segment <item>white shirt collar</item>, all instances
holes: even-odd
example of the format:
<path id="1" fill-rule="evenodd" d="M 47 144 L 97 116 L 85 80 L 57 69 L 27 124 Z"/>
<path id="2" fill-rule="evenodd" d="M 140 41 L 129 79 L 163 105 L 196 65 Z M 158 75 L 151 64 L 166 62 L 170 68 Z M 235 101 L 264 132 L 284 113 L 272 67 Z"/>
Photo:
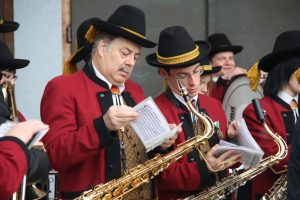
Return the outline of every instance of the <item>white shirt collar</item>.
<path id="1" fill-rule="evenodd" d="M 294 99 L 295 99 L 297 103 L 298 101 L 298 95 L 294 96 L 294 97 L 283 91 L 281 91 L 278 93 L 278 97 L 288 104 L 290 104 L 291 100 Z"/>
<path id="2" fill-rule="evenodd" d="M 92 65 L 94 70 L 97 77 L 106 83 L 107 83 L 107 84 L 109 87 L 110 89 L 112 86 L 112 84 L 99 72 L 95 66 L 95 65 L 92 60 Z M 120 88 L 119 89 L 121 94 L 125 89 L 125 85 L 123 84 L 116 87 Z"/>
<path id="3" fill-rule="evenodd" d="M 177 99 L 184 105 L 188 108 L 188 107 L 184 99 L 181 95 L 178 94 L 173 91 L 172 92 L 176 98 Z M 197 95 L 192 98 L 190 99 L 192 100 L 196 100 L 196 103 L 198 99 L 198 95 Z"/>

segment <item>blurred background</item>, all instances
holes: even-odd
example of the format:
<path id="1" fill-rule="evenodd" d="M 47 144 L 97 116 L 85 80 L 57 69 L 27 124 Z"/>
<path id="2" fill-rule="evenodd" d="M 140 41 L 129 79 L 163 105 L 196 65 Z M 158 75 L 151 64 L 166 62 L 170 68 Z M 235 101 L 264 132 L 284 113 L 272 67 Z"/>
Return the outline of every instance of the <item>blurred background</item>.
<path id="1" fill-rule="evenodd" d="M 211 33 L 223 32 L 228 36 L 232 44 L 243 45 L 244 50 L 236 56 L 236 65 L 248 69 L 263 56 L 272 51 L 275 38 L 280 33 L 287 30 L 300 29 L 300 17 L 298 13 L 300 6 L 300 0 L 181 0 L 0 0 L 0 17 L 5 20 L 13 20 L 21 23 L 19 28 L 15 33 L 1 34 L 0 40 L 6 42 L 17 58 L 29 59 L 31 61 L 28 67 L 17 71 L 18 79 L 16 85 L 16 101 L 18 109 L 22 111 L 26 118 L 41 118 L 39 113 L 41 96 L 48 81 L 62 73 L 63 62 L 75 49 L 76 32 L 80 23 L 89 17 L 98 17 L 105 21 L 118 6 L 125 4 L 133 5 L 145 11 L 147 26 L 147 38 L 157 42 L 161 30 L 169 26 L 178 25 L 184 26 L 195 40 L 206 39 Z M 153 49 L 143 49 L 135 70 L 132 79 L 141 84 L 147 96 L 156 96 L 162 89 L 162 79 L 157 74 L 157 69 L 146 64 L 144 57 L 157 50 Z M 82 68 L 82 63 L 79 63 L 78 68 Z"/>

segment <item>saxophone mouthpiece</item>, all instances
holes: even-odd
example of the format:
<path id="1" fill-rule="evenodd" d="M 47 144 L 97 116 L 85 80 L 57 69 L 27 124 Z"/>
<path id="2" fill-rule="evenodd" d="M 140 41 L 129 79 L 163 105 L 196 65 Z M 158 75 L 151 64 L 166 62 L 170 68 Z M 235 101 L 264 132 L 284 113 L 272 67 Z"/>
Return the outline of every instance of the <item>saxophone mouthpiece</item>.
<path id="1" fill-rule="evenodd" d="M 252 100 L 252 101 L 254 108 L 257 119 L 259 121 L 262 123 L 265 123 L 265 114 L 262 108 L 261 107 L 261 106 L 258 99 L 256 98 Z"/>
<path id="2" fill-rule="evenodd" d="M 190 101 L 189 100 L 189 95 L 187 90 L 179 80 L 179 79 L 176 78 L 176 81 L 180 92 L 182 97 L 183 97 L 186 102 Z"/>

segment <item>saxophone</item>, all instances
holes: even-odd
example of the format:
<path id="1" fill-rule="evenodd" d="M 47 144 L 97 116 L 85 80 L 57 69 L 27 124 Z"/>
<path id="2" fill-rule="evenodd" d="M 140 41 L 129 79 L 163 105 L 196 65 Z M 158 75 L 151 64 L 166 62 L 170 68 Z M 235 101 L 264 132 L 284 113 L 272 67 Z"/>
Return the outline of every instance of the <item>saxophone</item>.
<path id="1" fill-rule="evenodd" d="M 286 173 L 282 175 L 276 180 L 276 181 L 273 185 L 271 189 L 270 188 L 269 193 L 265 194 L 261 199 L 262 200 L 283 200 L 287 199 L 287 175 Z"/>
<path id="2" fill-rule="evenodd" d="M 162 156 L 158 154 L 153 158 L 129 170 L 121 177 L 117 179 L 112 180 L 104 184 L 97 185 L 92 189 L 85 192 L 79 197 L 74 200 L 83 200 L 102 199 L 106 200 L 117 199 L 121 199 L 124 195 L 137 188 L 143 184 L 148 182 L 160 173 L 169 167 L 173 163 L 179 159 L 184 155 L 190 152 L 195 148 L 197 148 L 201 145 L 204 140 L 209 139 L 213 135 L 214 125 L 211 119 L 203 113 L 197 112 L 192 106 L 190 101 L 188 101 L 193 113 L 200 119 L 203 125 L 204 129 L 203 135 L 198 135 L 178 145 L 175 149 L 168 153 Z"/>
<path id="3" fill-rule="evenodd" d="M 275 164 L 286 157 L 288 149 L 286 142 L 276 133 L 274 133 L 270 130 L 265 121 L 264 115 L 260 106 L 258 99 L 251 100 L 254 105 L 256 114 L 259 121 L 261 121 L 264 127 L 268 133 L 274 140 L 278 146 L 278 152 L 274 155 L 272 155 L 262 160 L 257 167 L 249 169 L 239 174 L 232 174 L 219 182 L 215 185 L 205 190 L 198 194 L 185 198 L 185 200 L 195 200 L 199 199 L 212 200 L 225 199 L 227 195 L 231 193 L 241 186 L 242 186 L 248 181 L 265 171 L 270 167 Z"/>

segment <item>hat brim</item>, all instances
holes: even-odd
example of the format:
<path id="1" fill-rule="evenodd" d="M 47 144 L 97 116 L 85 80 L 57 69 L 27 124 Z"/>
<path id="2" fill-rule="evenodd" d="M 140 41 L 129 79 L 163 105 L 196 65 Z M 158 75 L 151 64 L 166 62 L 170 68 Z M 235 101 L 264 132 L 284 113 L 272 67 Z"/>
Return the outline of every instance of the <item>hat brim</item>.
<path id="1" fill-rule="evenodd" d="M 211 68 L 213 69 L 211 70 L 203 70 L 205 71 L 201 74 L 204 75 L 208 75 L 213 74 L 219 72 L 222 68 L 222 66 L 216 66 Z"/>
<path id="2" fill-rule="evenodd" d="M 217 53 L 229 51 L 234 53 L 232 54 L 236 54 L 242 51 L 243 49 L 243 47 L 239 45 L 233 45 L 231 46 L 230 46 L 214 48 L 211 49 L 211 53 L 210 54 L 211 56 Z"/>
<path id="3" fill-rule="evenodd" d="M 13 69 L 20 69 L 26 67 L 30 62 L 29 60 L 21 59 L 7 59 L 5 60 L 0 60 L 0 69 L 8 69 L 6 68 Z"/>
<path id="4" fill-rule="evenodd" d="M 260 59 L 259 63 L 258 64 L 259 69 L 264 70 L 262 71 L 268 72 L 272 69 L 274 65 L 283 59 L 287 57 L 293 56 L 295 55 L 299 55 L 300 53 L 300 47 L 296 47 L 298 48 L 291 48 L 287 50 L 278 51 L 273 53 L 271 53 L 267 55 Z"/>
<path id="5" fill-rule="evenodd" d="M 150 65 L 154 67 L 159 67 L 168 69 L 175 68 L 182 68 L 190 66 L 200 62 L 203 59 L 208 56 L 208 55 L 210 51 L 210 45 L 208 42 L 204 41 L 196 41 L 195 43 L 198 45 L 200 53 L 197 57 L 189 61 L 181 63 L 169 65 L 170 64 L 165 64 L 158 62 L 156 53 L 151 54 L 147 56 L 146 57 L 146 62 Z"/>
<path id="6" fill-rule="evenodd" d="M 70 63 L 75 64 L 76 64 L 82 60 L 89 54 L 91 53 L 93 45 L 92 43 L 89 43 L 85 45 L 81 48 L 75 53 L 70 61 Z"/>
<path id="7" fill-rule="evenodd" d="M 2 25 L 1 23 L 0 26 L 0 33 L 12 32 L 18 29 L 19 25 L 19 23 L 10 21 L 3 21 Z"/>
<path id="8" fill-rule="evenodd" d="M 155 47 L 157 44 L 151 41 L 134 34 L 120 27 L 110 23 L 106 22 L 102 20 L 95 20 L 94 23 L 94 25 L 98 30 L 103 31 L 114 34 L 120 36 L 124 37 L 142 46 L 142 47 L 151 48 Z"/>

